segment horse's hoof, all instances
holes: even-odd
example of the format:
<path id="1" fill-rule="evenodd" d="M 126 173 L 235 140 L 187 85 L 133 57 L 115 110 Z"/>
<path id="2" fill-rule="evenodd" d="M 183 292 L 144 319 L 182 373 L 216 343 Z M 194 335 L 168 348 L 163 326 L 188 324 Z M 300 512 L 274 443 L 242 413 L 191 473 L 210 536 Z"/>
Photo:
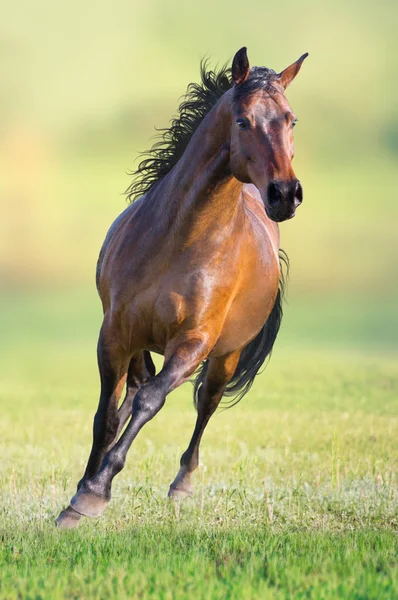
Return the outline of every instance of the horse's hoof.
<path id="1" fill-rule="evenodd" d="M 61 512 L 55 522 L 56 526 L 61 529 L 72 529 L 78 527 L 80 519 L 81 519 L 81 515 L 74 510 L 70 505 L 66 509 Z"/>
<path id="2" fill-rule="evenodd" d="M 102 515 L 109 501 L 109 498 L 108 500 L 95 494 L 89 490 L 83 485 L 71 500 L 71 505 L 75 511 L 81 515 L 89 517 L 98 517 Z"/>
<path id="3" fill-rule="evenodd" d="M 168 494 L 168 497 L 174 500 L 180 500 L 188 497 L 192 497 L 193 495 L 193 490 L 192 486 L 187 486 L 183 488 L 177 488 L 170 486 Z"/>

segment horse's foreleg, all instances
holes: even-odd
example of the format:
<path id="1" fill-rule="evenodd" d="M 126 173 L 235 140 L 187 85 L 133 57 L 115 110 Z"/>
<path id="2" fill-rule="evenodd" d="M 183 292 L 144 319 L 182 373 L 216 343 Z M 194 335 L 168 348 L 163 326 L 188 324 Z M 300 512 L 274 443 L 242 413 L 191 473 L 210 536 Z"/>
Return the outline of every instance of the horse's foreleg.
<path id="1" fill-rule="evenodd" d="M 169 493 L 169 497 L 176 498 L 186 497 L 192 495 L 191 475 L 197 467 L 199 463 L 199 447 L 202 436 L 206 426 L 210 418 L 217 408 L 221 399 L 226 386 L 232 377 L 234 373 L 239 360 L 240 352 L 237 352 L 218 358 L 210 360 L 207 374 L 204 382 L 199 391 L 199 399 L 197 408 L 198 412 L 196 424 L 191 440 L 187 449 L 181 457 L 179 472 L 170 487 Z"/>
<path id="2" fill-rule="evenodd" d="M 126 379 L 126 375 L 129 359 L 125 354 L 117 350 L 111 339 L 106 333 L 106 327 L 102 327 L 98 344 L 98 364 L 101 382 L 101 392 L 97 411 L 94 418 L 93 431 L 93 444 L 84 474 L 78 485 L 78 490 L 85 480 L 96 473 L 108 448 L 115 441 L 120 422 L 118 411 L 118 404 Z M 69 507 L 61 512 L 56 522 L 58 526 L 66 528 L 77 527 L 80 516 L 74 513 L 73 508 Z"/>
<path id="3" fill-rule="evenodd" d="M 96 473 L 107 450 L 116 437 L 119 424 L 118 404 L 126 379 L 127 368 L 129 364 L 128 359 L 112 355 L 100 337 L 98 348 L 98 363 L 101 381 L 101 393 L 98 408 L 94 418 L 93 431 L 93 444 L 84 474 L 78 485 L 78 489 L 84 481 Z"/>
<path id="4" fill-rule="evenodd" d="M 71 504 L 74 510 L 83 515 L 92 517 L 101 515 L 110 499 L 111 495 L 111 486 L 114 476 L 121 471 L 124 466 L 128 450 L 140 430 L 147 422 L 153 418 L 162 407 L 168 393 L 177 387 L 193 373 L 208 352 L 208 346 L 201 337 L 191 338 L 181 339 L 171 352 L 167 353 L 164 366 L 160 373 L 140 388 L 133 400 L 132 416 L 128 425 L 120 438 L 114 446 L 105 456 L 98 472 L 92 477 L 84 481 L 77 493 L 72 499 Z"/>
<path id="5" fill-rule="evenodd" d="M 131 358 L 128 369 L 126 383 L 126 392 L 125 397 L 119 409 L 115 410 L 117 406 L 120 395 L 117 390 L 115 398 L 116 404 L 113 400 L 113 396 L 110 397 L 108 405 L 108 415 L 105 411 L 105 418 L 101 420 L 101 400 L 94 422 L 94 439 L 89 461 L 86 470 L 82 479 L 78 485 L 78 490 L 84 481 L 94 475 L 98 470 L 105 455 L 113 446 L 131 414 L 133 399 L 140 387 L 155 375 L 155 369 L 149 352 L 144 351 L 138 353 Z M 107 393 L 105 389 L 105 398 Z"/>

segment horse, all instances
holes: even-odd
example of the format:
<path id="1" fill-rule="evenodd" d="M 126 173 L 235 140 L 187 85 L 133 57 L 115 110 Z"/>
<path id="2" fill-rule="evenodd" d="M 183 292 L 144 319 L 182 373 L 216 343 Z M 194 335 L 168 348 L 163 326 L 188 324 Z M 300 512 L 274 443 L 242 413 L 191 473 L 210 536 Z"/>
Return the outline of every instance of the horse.
<path id="1" fill-rule="evenodd" d="M 207 62 L 201 62 L 201 83 L 189 85 L 178 114 L 140 164 L 127 193 L 131 202 L 111 226 L 100 252 L 97 268 L 97 286 L 104 312 L 97 350 L 101 388 L 98 408 L 94 418 L 92 448 L 84 474 L 69 505 L 57 518 L 58 527 L 75 528 L 81 516 L 96 517 L 101 516 L 110 499 L 113 477 L 123 469 L 129 448 L 140 430 L 162 408 L 169 393 L 196 374 L 194 393 L 197 417 L 192 437 L 181 458 L 179 470 L 169 489 L 169 496 L 176 500 L 193 494 L 191 476 L 198 465 L 200 440 L 207 424 L 225 394 L 240 400 L 249 389 L 257 373 L 272 350 L 282 318 L 282 264 L 284 255 L 280 253 L 278 223 L 293 217 L 303 198 L 302 186 L 291 167 L 294 154 L 293 129 L 298 121 L 285 96 L 285 91 L 299 71 L 307 53 L 280 73 L 265 67 L 250 67 L 245 46 L 235 54 L 231 67 L 208 71 Z M 163 366 L 157 375 L 150 352 L 164 355 Z M 118 406 L 125 385 L 125 397 Z"/>

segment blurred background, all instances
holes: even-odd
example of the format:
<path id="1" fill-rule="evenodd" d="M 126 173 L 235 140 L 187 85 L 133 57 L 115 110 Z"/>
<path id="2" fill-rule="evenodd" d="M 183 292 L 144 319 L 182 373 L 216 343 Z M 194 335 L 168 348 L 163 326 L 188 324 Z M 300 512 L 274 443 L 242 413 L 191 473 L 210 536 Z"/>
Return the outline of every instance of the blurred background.
<path id="1" fill-rule="evenodd" d="M 19 0 L 4 7 L 0 31 L 0 251 L 2 351 L 19 371 L 27 366 L 32 351 L 47 357 L 54 346 L 89 347 L 93 355 L 101 314 L 94 283 L 95 262 L 108 226 L 127 204 L 123 193 L 131 180 L 127 172 L 135 168 L 139 152 L 151 146 L 155 127 L 167 126 L 188 83 L 199 79 L 199 62 L 205 54 L 217 65 L 231 60 L 236 50 L 247 44 L 250 63 L 281 70 L 308 50 L 309 57 L 286 95 L 300 120 L 295 132 L 295 171 L 303 183 L 305 200 L 295 219 L 281 225 L 282 246 L 291 258 L 291 273 L 282 342 L 292 348 L 305 345 L 339 348 L 347 352 L 396 352 L 398 332 L 398 204 L 397 199 L 398 119 L 397 40 L 398 4 L 391 0 L 283 1 L 276 3 L 248 0 L 244 4 L 231 1 L 171 2 L 126 0 L 56 3 L 45 0 Z"/>

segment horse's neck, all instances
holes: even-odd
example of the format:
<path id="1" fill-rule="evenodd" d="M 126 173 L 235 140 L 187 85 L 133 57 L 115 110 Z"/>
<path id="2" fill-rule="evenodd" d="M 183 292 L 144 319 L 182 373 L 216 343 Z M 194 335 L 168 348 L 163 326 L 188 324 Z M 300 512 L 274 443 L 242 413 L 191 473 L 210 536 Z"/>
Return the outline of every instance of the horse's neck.
<path id="1" fill-rule="evenodd" d="M 228 100 L 223 97 L 205 118 L 193 136 L 181 159 L 166 178 L 159 192 L 167 196 L 167 200 L 163 198 L 162 203 L 176 225 L 198 218 L 213 219 L 222 225 L 232 219 L 237 210 L 239 201 L 241 197 L 242 183 L 232 176 L 229 169 L 230 147 L 230 119 L 228 115 Z"/>

